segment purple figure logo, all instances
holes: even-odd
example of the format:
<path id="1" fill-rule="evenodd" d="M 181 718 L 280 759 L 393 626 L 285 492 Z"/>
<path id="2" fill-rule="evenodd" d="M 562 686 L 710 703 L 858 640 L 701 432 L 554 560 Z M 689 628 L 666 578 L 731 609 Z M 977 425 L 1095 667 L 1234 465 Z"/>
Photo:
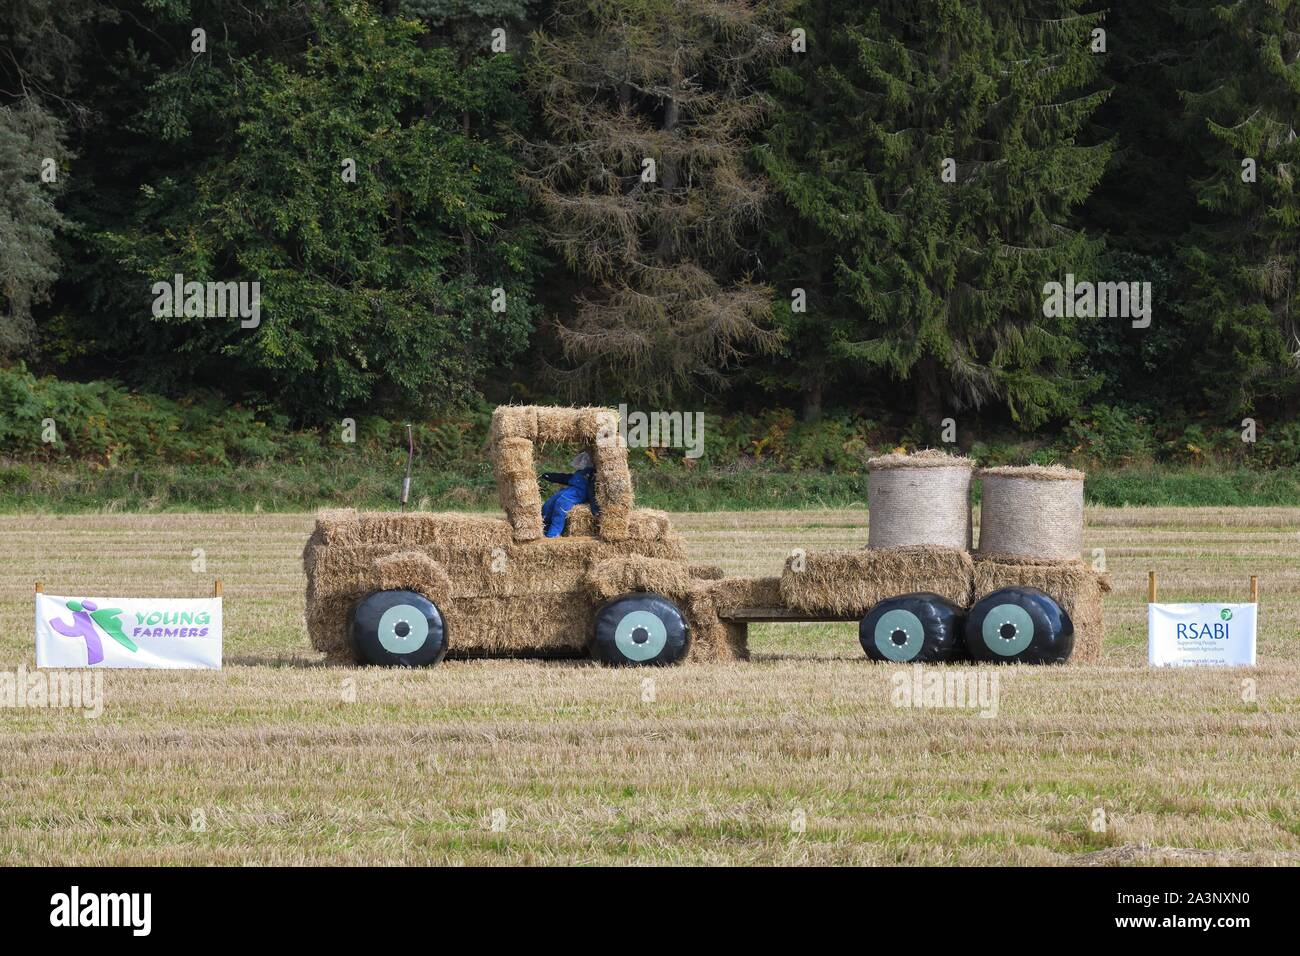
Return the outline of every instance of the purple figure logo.
<path id="1" fill-rule="evenodd" d="M 122 631 L 118 616 L 123 612 L 117 608 L 99 609 L 93 601 L 68 600 L 66 607 L 73 612 L 74 623 L 69 625 L 58 619 L 51 619 L 49 623 L 53 629 L 63 636 L 84 638 L 87 646 L 87 663 L 91 666 L 104 660 L 101 640 L 96 629 L 96 623 L 113 639 L 132 652 L 136 652 L 139 647 Z"/>
<path id="2" fill-rule="evenodd" d="M 73 613 L 74 624 L 69 625 L 56 618 L 51 618 L 50 623 L 51 627 L 60 634 L 67 637 L 83 637 L 87 647 L 87 664 L 92 665 L 103 661 L 102 643 L 89 612 L 97 610 L 97 605 L 90 601 L 81 602 L 69 599 L 67 606 Z"/>

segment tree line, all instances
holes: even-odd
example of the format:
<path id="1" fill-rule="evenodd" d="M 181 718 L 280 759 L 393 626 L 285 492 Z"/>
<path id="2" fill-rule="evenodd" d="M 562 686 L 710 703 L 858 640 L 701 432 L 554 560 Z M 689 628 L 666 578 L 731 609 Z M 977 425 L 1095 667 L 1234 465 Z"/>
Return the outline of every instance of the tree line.
<path id="1" fill-rule="evenodd" d="M 0 363 L 179 396 L 202 388 L 309 423 L 356 411 L 413 415 L 483 397 L 743 409 L 789 405 L 811 420 L 830 407 L 898 416 L 937 430 L 944 419 L 1054 433 L 1098 404 L 1186 422 L 1293 418 L 1297 409 L 1300 104 L 1300 2 L 1017 0 L 757 0 L 8 0 L 0 23 Z M 172 280 L 258 283 L 257 327 L 182 309 L 155 315 L 151 287 Z M 1150 321 L 1085 309 L 1044 309 L 1047 285 L 1070 282 L 1146 284 Z"/>

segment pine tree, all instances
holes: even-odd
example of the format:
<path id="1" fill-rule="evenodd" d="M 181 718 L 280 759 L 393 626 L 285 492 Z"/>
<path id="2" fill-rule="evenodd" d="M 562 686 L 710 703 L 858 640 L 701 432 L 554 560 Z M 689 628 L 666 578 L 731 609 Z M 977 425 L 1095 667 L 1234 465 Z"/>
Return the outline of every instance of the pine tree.
<path id="1" fill-rule="evenodd" d="M 1085 271 L 1096 244 L 1070 227 L 1071 210 L 1085 199 L 1104 171 L 1111 146 L 1079 144 L 1079 132 L 1106 94 L 1093 88 L 1101 60 L 1089 47 L 1098 16 L 1078 13 L 1079 0 L 1024 0 L 995 4 L 961 0 L 883 0 L 854 24 L 836 25 L 841 11 L 806 6 L 810 48 L 822 50 L 777 76 L 784 108 L 760 156 L 780 195 L 815 231 L 801 258 L 814 271 L 817 308 L 798 320 L 797 364 L 828 376 L 854 369 L 882 370 L 912 386 L 917 417 L 933 429 L 944 410 L 977 407 L 995 398 L 1026 428 L 1072 409 L 1080 384 L 1068 365 L 1077 348 L 1067 321 L 1043 318 L 1043 282 Z M 954 160 L 955 182 L 945 182 L 942 173 L 946 159 Z"/>
<path id="2" fill-rule="evenodd" d="M 759 218 L 768 194 L 764 180 L 746 168 L 747 138 L 763 118 L 769 103 L 752 85 L 764 61 L 784 47 L 756 6 L 741 0 L 638 0 L 620 5 L 561 0 L 544 31 L 536 35 L 530 75 L 546 135 L 523 145 L 529 189 L 539 205 L 548 240 L 564 264 L 584 282 L 572 313 L 555 326 L 565 366 L 557 375 L 574 394 L 589 395 L 607 386 L 622 396 L 667 398 L 675 390 L 722 385 L 727 371 L 750 349 L 769 348 L 775 339 L 761 324 L 769 308 L 769 290 L 749 277 L 755 265 L 740 238 Z"/>
<path id="3" fill-rule="evenodd" d="M 1300 360 L 1300 194 L 1295 186 L 1300 166 L 1300 3 L 1290 0 L 1249 3 L 1195 0 L 1178 9 L 1197 39 L 1186 73 L 1185 103 L 1190 124 L 1188 139 L 1209 172 L 1191 184 L 1197 199 L 1212 218 L 1191 232 L 1185 255 L 1194 277 L 1196 305 L 1190 319 L 1202 331 L 1199 354 L 1191 356 L 1210 401 L 1229 412 L 1248 412 L 1261 400 L 1297 399 L 1295 367 Z"/>
<path id="4" fill-rule="evenodd" d="M 89 27 L 97 21 L 114 19 L 115 14 L 94 0 L 7 0 L 0 12 L 0 359 L 36 353 L 37 329 L 33 307 L 49 298 L 61 266 L 55 236 L 69 224 L 54 204 L 68 181 L 71 156 L 66 146 L 69 123 L 83 123 L 89 110 L 72 95 L 78 77 L 77 62 Z"/>

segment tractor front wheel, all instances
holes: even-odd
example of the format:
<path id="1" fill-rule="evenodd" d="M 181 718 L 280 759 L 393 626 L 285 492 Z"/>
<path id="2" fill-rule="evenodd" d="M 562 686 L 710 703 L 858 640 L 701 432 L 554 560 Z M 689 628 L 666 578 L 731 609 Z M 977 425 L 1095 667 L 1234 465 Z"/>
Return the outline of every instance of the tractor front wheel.
<path id="1" fill-rule="evenodd" d="M 414 667 L 435 665 L 443 659 L 447 650 L 446 627 L 441 613 L 435 605 L 418 592 L 406 590 L 387 590 L 373 593 L 360 601 L 353 610 L 351 618 L 351 638 L 362 659 L 374 665 Z"/>

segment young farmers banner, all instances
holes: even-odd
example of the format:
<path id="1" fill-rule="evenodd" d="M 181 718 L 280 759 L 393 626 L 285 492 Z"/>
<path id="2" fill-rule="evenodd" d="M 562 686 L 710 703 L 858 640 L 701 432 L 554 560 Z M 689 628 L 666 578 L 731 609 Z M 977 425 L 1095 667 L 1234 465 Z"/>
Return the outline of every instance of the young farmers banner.
<path id="1" fill-rule="evenodd" d="M 1236 666 L 1254 666 L 1256 661 L 1256 603 L 1238 604 L 1148 604 L 1149 663 L 1154 666 L 1215 665 Z"/>
<path id="2" fill-rule="evenodd" d="M 36 646 L 38 667 L 191 668 L 220 668 L 222 656 L 222 603 L 220 598 L 194 599 L 142 599 L 91 597 L 66 597 L 36 594 Z"/>

